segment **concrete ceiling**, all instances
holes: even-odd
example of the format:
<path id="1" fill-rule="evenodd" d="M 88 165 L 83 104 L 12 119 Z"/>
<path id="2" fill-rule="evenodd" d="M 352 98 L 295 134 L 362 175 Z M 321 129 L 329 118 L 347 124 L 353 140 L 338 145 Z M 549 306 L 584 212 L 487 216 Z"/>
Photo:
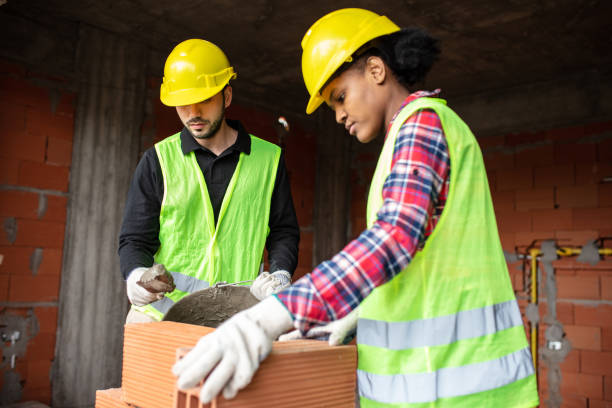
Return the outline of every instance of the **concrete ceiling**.
<path id="1" fill-rule="evenodd" d="M 420 25 L 442 41 L 442 56 L 422 87 L 429 88 L 442 88 L 445 96 L 462 96 L 558 78 L 572 74 L 593 71 L 609 71 L 612 61 L 612 32 L 611 28 L 612 4 L 609 0 L 418 0 L 388 1 L 268 0 L 233 1 L 221 0 L 178 0 L 170 1 L 148 0 L 9 0 L 0 10 L 30 20 L 36 20 L 48 26 L 53 21 L 66 21 L 63 27 L 48 27 L 49 30 L 64 30 L 64 36 L 70 36 L 71 28 L 83 22 L 148 45 L 152 52 L 149 71 L 161 76 L 164 59 L 175 44 L 187 38 L 200 37 L 218 44 L 227 54 L 239 73 L 237 88 L 278 105 L 286 104 L 300 111 L 304 109 L 307 98 L 300 71 L 300 41 L 306 30 L 317 18 L 334 9 L 345 7 L 364 7 L 388 16 L 400 26 Z"/>

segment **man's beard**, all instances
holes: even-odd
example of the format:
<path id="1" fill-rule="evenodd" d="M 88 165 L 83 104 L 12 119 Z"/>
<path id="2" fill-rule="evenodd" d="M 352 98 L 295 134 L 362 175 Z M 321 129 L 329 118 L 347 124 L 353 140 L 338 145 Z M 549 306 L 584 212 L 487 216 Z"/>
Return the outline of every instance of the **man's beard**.
<path id="1" fill-rule="evenodd" d="M 187 126 L 187 128 L 194 138 L 199 139 L 209 139 L 215 136 L 221 126 L 224 119 L 225 108 L 223 105 L 222 111 L 218 118 L 210 124 L 209 130 L 204 134 L 194 134 L 191 129 Z M 192 122 L 198 122 L 211 123 L 200 117 L 196 117 L 189 120 L 186 124 L 187 125 Z"/>

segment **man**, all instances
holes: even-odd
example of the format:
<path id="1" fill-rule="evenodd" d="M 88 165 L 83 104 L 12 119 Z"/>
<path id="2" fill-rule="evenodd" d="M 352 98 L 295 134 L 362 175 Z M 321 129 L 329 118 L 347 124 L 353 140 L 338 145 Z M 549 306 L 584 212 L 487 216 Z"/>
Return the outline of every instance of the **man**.
<path id="1" fill-rule="evenodd" d="M 288 286 L 297 262 L 299 231 L 283 156 L 279 147 L 248 134 L 239 121 L 225 120 L 225 111 L 232 102 L 232 88 L 229 82 L 236 74 L 222 50 L 210 42 L 199 39 L 190 39 L 177 45 L 166 60 L 160 98 L 165 105 L 175 107 L 178 115 L 185 127 L 178 133 L 163 140 L 145 152 L 137 167 L 129 191 L 119 242 L 119 253 L 122 273 L 127 281 L 127 294 L 132 305 L 126 323 L 158 321 L 174 303 L 190 293 L 224 281 L 229 283 L 255 279 L 250 291 L 260 299 Z M 149 291 L 137 283 L 148 276 L 154 263 L 163 264 L 172 276 L 177 289 L 163 296 Z M 269 254 L 270 273 L 264 272 L 259 275 L 265 245 Z"/>

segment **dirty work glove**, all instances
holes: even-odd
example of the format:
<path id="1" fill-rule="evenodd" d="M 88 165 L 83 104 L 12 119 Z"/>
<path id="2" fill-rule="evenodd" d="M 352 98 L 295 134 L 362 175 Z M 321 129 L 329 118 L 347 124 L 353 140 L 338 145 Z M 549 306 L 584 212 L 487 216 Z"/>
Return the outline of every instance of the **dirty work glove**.
<path id="1" fill-rule="evenodd" d="M 142 279 L 144 274 L 148 272 L 152 268 L 143 267 L 139 267 L 132 270 L 129 275 L 126 282 L 127 288 L 127 296 L 131 303 L 136 306 L 143 306 L 163 298 L 164 293 L 152 293 L 137 283 Z"/>
<path id="2" fill-rule="evenodd" d="M 184 389 L 195 387 L 203 379 L 208 375 L 200 394 L 200 403 L 207 404 L 223 390 L 223 396 L 227 399 L 233 398 L 238 391 L 249 384 L 261 361 L 265 359 L 271 350 L 273 340 L 292 327 L 292 316 L 281 302 L 276 297 L 271 296 L 252 307 L 236 314 L 221 325 L 213 332 L 201 338 L 192 350 L 173 366 L 172 371 L 178 378 L 177 384 L 179 388 Z"/>
<path id="3" fill-rule="evenodd" d="M 329 346 L 335 346 L 345 344 L 351 341 L 355 334 L 358 317 L 358 307 L 342 318 L 321 326 L 313 327 L 303 336 L 299 330 L 295 330 L 281 336 L 280 335 L 279 341 L 287 341 L 307 338 L 328 339 Z"/>
<path id="4" fill-rule="evenodd" d="M 278 292 L 290 286 L 291 282 L 291 276 L 289 272 L 284 270 L 279 270 L 270 274 L 269 272 L 263 272 L 256 278 L 251 287 L 250 291 L 257 299 L 262 300 L 270 295 Z"/>

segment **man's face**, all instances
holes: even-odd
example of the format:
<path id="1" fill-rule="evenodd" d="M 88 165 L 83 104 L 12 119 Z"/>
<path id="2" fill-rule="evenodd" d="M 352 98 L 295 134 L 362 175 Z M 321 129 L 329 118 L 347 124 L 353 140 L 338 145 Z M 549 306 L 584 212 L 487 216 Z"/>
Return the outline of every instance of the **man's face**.
<path id="1" fill-rule="evenodd" d="M 190 105 L 178 106 L 176 108 L 179 118 L 195 139 L 210 139 L 215 135 L 223 123 L 225 110 L 225 104 L 224 91 L 222 91 L 208 99 L 198 103 Z"/>

